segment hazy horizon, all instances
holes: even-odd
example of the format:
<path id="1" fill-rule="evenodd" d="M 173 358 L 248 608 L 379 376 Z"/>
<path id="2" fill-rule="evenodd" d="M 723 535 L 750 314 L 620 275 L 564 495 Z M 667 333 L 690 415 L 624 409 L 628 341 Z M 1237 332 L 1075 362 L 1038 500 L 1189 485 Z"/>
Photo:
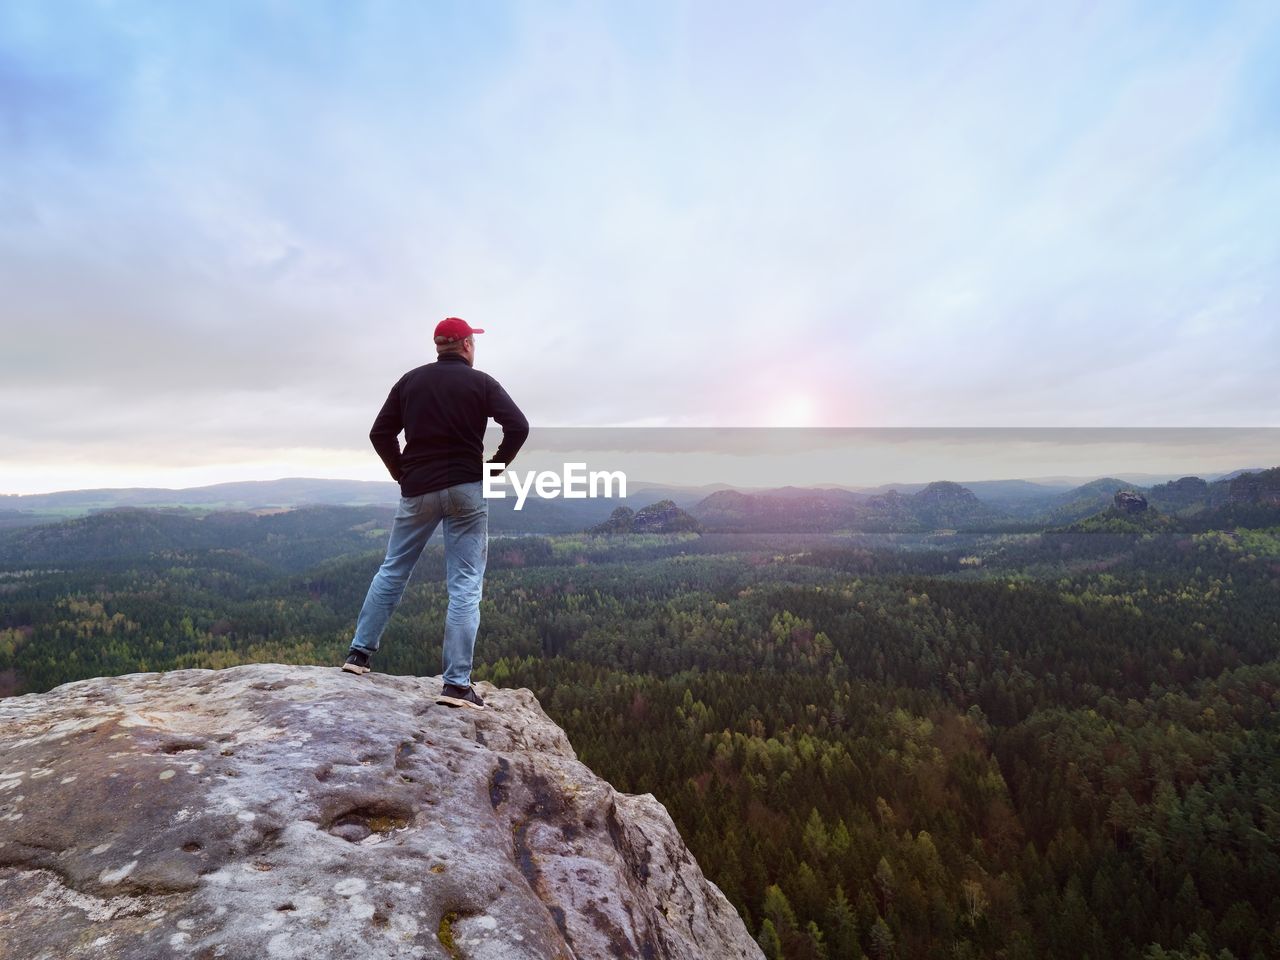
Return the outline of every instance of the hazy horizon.
<path id="1" fill-rule="evenodd" d="M 623 470 L 630 482 L 689 487 L 724 484 L 743 489 L 762 489 L 782 486 L 872 488 L 894 483 L 919 484 L 935 481 L 980 482 L 1015 480 L 1050 483 L 1074 483 L 1109 476 L 1143 485 L 1184 476 L 1214 477 L 1241 469 L 1264 469 L 1280 463 L 1280 429 L 1230 430 L 1199 429 L 1091 430 L 800 428 L 691 428 L 567 429 L 534 431 L 511 467 L 522 475 L 531 470 L 562 471 L 566 463 L 585 463 L 588 470 Z M 280 473 L 175 485 L 137 483 L 24 491 L 33 494 L 92 489 L 189 489 L 224 482 L 299 480 L 376 481 L 394 483 L 370 448 L 368 469 L 355 476 Z M 487 449 L 495 449 L 500 431 L 490 428 Z"/>
<path id="2" fill-rule="evenodd" d="M 344 483 L 366 483 L 396 485 L 393 480 L 359 480 L 347 477 L 301 477 L 278 477 L 241 481 L 224 481 L 191 487 L 108 487 L 37 491 L 24 494 L 0 494 L 0 497 L 27 497 L 102 491 L 149 490 L 176 492 L 245 483 L 271 483 L 297 481 L 309 481 Z M 1048 486 L 1071 483 L 1083 484 L 1110 477 L 1139 485 L 1147 485 L 1180 478 L 1172 474 L 1136 474 L 1122 471 L 1118 473 L 1088 474 L 1075 477 L 997 477 L 981 479 L 968 478 L 952 481 L 959 483 L 1016 482 L 1021 481 Z M 643 478 L 638 479 L 628 478 L 629 487 L 643 488 L 662 487 L 697 489 L 718 487 L 735 489 L 747 492 L 776 489 L 777 487 L 746 486 L 727 481 L 693 484 L 681 484 Z M 909 486 L 929 483 L 953 478 L 935 478 L 931 480 L 896 480 L 874 485 L 853 485 L 831 482 L 783 485 L 816 489 L 838 488 L 854 491 L 889 486 Z M 1218 475 L 1193 473 L 1180 476 L 1198 476 L 1210 482 Z"/>

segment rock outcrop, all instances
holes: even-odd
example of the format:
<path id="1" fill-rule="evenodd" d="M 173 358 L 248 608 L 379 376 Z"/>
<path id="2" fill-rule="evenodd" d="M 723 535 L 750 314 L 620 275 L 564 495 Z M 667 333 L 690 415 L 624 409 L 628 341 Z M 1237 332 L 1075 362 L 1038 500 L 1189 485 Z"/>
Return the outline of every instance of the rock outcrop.
<path id="1" fill-rule="evenodd" d="M 1115 509 L 1123 514 L 1138 514 L 1147 510 L 1148 502 L 1142 494 L 1132 490 L 1120 490 L 1115 493 L 1113 499 Z"/>
<path id="2" fill-rule="evenodd" d="M 635 512 L 623 505 L 614 510 L 609 519 L 589 529 L 587 533 L 596 534 L 667 533 L 700 532 L 699 524 L 695 518 L 679 507 L 671 500 L 667 499 L 646 506 Z"/>
<path id="3" fill-rule="evenodd" d="M 763 956 L 721 891 L 703 876 L 661 803 L 650 794 L 620 794 L 578 760 L 563 731 L 547 717 L 530 691 L 476 684 L 489 706 L 484 712 L 435 704 L 440 678 L 348 674 L 334 668 L 261 664 L 223 669 L 142 673 L 68 683 L 48 692 L 0 700 L 0 956 L 8 958 L 306 958 L 312 960 L 399 958 L 755 958 Z"/>

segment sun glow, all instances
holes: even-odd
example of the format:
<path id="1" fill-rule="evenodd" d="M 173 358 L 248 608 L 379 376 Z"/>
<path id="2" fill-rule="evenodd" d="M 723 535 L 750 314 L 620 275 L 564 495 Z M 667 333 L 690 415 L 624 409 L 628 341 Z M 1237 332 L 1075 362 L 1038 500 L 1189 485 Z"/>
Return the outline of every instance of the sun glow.
<path id="1" fill-rule="evenodd" d="M 771 401 L 765 410 L 765 425 L 772 427 L 809 427 L 817 425 L 817 405 L 813 398 L 806 394 L 794 394 L 789 396 L 781 397 Z"/>

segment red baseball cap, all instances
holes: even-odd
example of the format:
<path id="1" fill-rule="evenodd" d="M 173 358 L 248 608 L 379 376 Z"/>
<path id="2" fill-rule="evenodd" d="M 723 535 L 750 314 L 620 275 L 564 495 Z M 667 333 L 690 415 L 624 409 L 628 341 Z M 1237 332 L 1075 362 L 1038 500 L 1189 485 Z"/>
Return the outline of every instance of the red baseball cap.
<path id="1" fill-rule="evenodd" d="M 484 329 L 471 327 L 466 321 L 456 317 L 448 317 L 438 323 L 434 333 L 434 341 L 439 344 L 448 343 L 463 339 L 473 334 L 483 333 Z"/>

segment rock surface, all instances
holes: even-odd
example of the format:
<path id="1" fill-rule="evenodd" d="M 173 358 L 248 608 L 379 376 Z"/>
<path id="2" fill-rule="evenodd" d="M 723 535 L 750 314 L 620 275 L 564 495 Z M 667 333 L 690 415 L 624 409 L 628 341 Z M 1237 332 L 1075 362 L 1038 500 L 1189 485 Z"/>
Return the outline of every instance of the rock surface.
<path id="1" fill-rule="evenodd" d="M 43 958 L 362 958 L 758 958 L 761 952 L 720 890 L 703 876 L 663 806 L 651 794 L 621 795 L 578 760 L 563 731 L 546 716 L 530 690 L 475 685 L 489 706 L 484 712 L 435 704 L 441 679 L 346 673 L 334 668 L 261 664 L 223 669 L 143 673 L 73 682 L 44 693 L 0 700 L 0 957 Z"/>
<path id="2" fill-rule="evenodd" d="M 1129 514 L 1136 514 L 1144 512 L 1148 507 L 1148 502 L 1142 494 L 1132 490 L 1121 490 L 1116 492 L 1113 499 L 1115 508 L 1122 513 Z"/>
<path id="3" fill-rule="evenodd" d="M 1142 513 L 1147 507 L 1147 498 L 1135 490 L 1116 490 L 1115 501 L 1116 510 L 1122 513 Z"/>

